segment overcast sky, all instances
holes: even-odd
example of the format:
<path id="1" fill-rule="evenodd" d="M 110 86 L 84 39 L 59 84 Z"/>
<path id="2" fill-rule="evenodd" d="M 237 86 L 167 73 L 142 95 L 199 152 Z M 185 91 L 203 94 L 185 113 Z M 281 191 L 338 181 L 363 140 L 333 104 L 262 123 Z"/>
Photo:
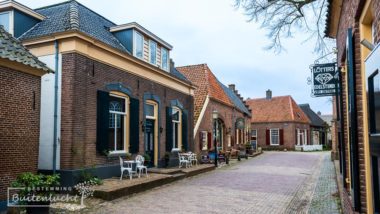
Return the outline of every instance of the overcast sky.
<path id="1" fill-rule="evenodd" d="M 331 103 L 328 98 L 311 98 L 310 93 L 310 87 L 307 83 L 307 79 L 310 75 L 309 65 L 318 57 L 313 52 L 314 42 L 303 42 L 306 36 L 300 33 L 291 39 L 284 39 L 283 43 L 287 50 L 278 55 L 263 48 L 270 43 L 266 36 L 267 30 L 259 28 L 258 24 L 247 22 L 247 17 L 233 7 L 234 0 L 119 0 L 79 0 L 82 4 L 118 24 L 122 24 L 135 21 L 175 47 L 170 54 L 177 66 L 206 63 L 221 82 L 227 85 L 233 83 L 244 98 L 257 98 L 265 96 L 265 91 L 270 88 L 273 92 L 273 96 L 290 95 L 295 99 L 298 104 L 309 103 L 313 110 L 327 114 L 332 112 Z M 17 0 L 21 3 L 33 9 L 51 4 L 62 2 L 61 0 Z"/>

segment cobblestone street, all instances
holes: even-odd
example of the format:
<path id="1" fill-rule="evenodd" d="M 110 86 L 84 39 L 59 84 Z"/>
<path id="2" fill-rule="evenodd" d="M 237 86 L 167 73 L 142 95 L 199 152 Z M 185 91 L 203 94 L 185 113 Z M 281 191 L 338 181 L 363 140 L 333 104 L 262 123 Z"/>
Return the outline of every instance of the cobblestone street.
<path id="1" fill-rule="evenodd" d="M 128 198 L 121 198 L 113 201 L 100 204 L 90 211 L 100 213 L 339 213 L 339 207 L 335 196 L 337 191 L 334 167 L 329 158 L 330 153 L 324 152 L 301 153 L 297 152 L 267 152 L 257 157 L 201 175 L 157 188 Z"/>

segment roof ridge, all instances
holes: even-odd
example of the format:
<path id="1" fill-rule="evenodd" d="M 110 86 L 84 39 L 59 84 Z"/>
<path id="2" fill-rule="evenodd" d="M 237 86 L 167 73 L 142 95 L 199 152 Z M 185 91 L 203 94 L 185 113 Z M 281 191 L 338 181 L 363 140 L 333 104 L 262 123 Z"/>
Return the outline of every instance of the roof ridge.
<path id="1" fill-rule="evenodd" d="M 38 8 L 33 9 L 34 11 L 39 10 L 45 9 L 61 5 L 69 3 L 73 3 L 74 2 L 79 6 L 81 6 L 89 10 L 97 15 L 101 17 L 105 20 L 113 24 L 113 25 L 117 25 L 117 24 L 110 20 L 105 17 L 97 12 L 82 4 L 76 0 L 68 0 L 66 1 L 65 1 L 58 3 L 50 5 L 45 6 Z"/>
<path id="2" fill-rule="evenodd" d="M 260 100 L 265 99 L 263 100 L 268 99 L 266 97 L 263 97 L 259 98 L 253 98 L 247 99 L 247 101 L 254 100 Z M 292 97 L 289 95 L 285 95 L 281 96 L 275 96 L 270 99 L 280 98 L 283 98 Z"/>
<path id="3" fill-rule="evenodd" d="M 74 0 L 72 0 L 70 3 L 69 15 L 69 19 L 70 29 L 77 30 L 79 30 L 79 14 L 78 3 Z"/>
<path id="4" fill-rule="evenodd" d="M 289 101 L 291 113 L 292 120 L 295 121 L 294 112 L 293 106 L 292 103 L 292 99 L 290 95 L 289 97 Z"/>
<path id="5" fill-rule="evenodd" d="M 176 66 L 176 68 L 183 68 L 187 67 L 202 66 L 207 66 L 207 63 L 202 63 L 198 64 L 188 65 L 180 66 Z"/>

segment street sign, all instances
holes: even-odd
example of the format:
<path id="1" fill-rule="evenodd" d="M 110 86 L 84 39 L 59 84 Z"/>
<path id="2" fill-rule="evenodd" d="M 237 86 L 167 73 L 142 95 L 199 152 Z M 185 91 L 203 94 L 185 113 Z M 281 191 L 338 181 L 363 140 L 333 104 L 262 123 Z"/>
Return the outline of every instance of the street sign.
<path id="1" fill-rule="evenodd" d="M 334 63 L 328 63 L 326 64 L 315 64 L 311 66 L 311 70 L 313 79 L 312 83 L 312 94 L 317 97 L 329 96 L 333 96 L 336 95 L 338 77 L 337 73 L 336 64 Z"/>

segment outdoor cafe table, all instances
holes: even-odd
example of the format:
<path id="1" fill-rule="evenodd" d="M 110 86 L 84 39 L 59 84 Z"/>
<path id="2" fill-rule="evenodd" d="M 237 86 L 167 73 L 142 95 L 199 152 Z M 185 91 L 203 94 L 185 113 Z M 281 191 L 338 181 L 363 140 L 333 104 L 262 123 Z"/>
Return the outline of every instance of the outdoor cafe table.
<path id="1" fill-rule="evenodd" d="M 132 169 L 132 173 L 137 173 L 136 167 L 137 163 L 135 160 L 127 160 L 123 162 L 127 165 L 127 167 L 133 168 Z"/>

